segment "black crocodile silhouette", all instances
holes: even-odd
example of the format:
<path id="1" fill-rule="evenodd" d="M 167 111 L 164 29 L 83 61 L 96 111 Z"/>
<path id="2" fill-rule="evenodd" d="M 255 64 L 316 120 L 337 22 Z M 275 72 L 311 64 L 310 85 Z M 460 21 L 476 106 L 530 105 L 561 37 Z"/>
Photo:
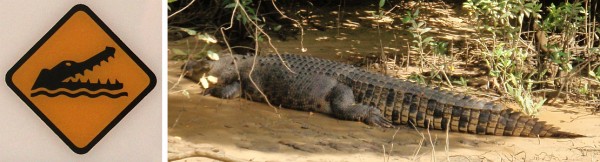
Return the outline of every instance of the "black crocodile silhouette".
<path id="1" fill-rule="evenodd" d="M 99 79 L 95 84 L 88 80 L 82 82 L 79 78 L 76 82 L 71 81 L 70 77 L 74 77 L 78 74 L 83 75 L 85 70 L 89 70 L 92 71 L 94 66 L 100 66 L 101 61 L 106 61 L 107 63 L 110 57 L 114 58 L 115 48 L 107 46 L 103 51 L 82 62 L 77 62 L 70 60 L 63 61 L 50 69 L 42 69 L 31 89 L 34 90 L 41 88 L 45 88 L 48 90 L 55 90 L 60 88 L 64 88 L 70 90 L 86 89 L 92 91 L 104 89 L 107 90 L 119 90 L 123 88 L 123 83 L 121 83 L 117 80 L 112 84 L 109 79 L 103 84 Z M 107 93 L 100 93 L 98 94 L 114 98 L 122 96 L 127 96 L 127 92 L 122 92 L 115 95 L 107 95 Z M 31 93 L 32 97 L 43 94 L 48 96 L 48 92 L 37 91 L 39 92 Z M 71 97 L 82 95 L 85 95 L 91 97 L 96 97 L 100 95 L 89 95 L 89 93 L 77 93 L 80 95 L 67 95 Z"/>

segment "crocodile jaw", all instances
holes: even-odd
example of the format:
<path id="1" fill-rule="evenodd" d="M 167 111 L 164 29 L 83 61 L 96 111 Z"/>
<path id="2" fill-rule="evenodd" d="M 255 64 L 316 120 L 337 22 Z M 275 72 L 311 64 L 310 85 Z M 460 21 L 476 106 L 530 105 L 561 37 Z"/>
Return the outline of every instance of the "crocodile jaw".
<path id="1" fill-rule="evenodd" d="M 84 88 L 91 90 L 105 89 L 112 90 L 122 89 L 123 84 L 117 81 L 115 83 L 111 83 L 107 80 L 106 84 L 102 84 L 99 80 L 95 84 L 88 81 L 84 82 L 79 81 L 77 82 L 70 82 L 68 78 L 70 77 L 74 77 L 78 74 L 83 75 L 85 70 L 93 70 L 93 67 L 98 65 L 98 67 L 103 60 L 107 62 L 110 57 L 114 58 L 115 48 L 111 47 L 106 47 L 104 51 L 101 52 L 82 62 L 76 62 L 68 60 L 62 62 L 58 64 L 50 69 L 42 69 L 32 88 L 32 90 L 40 88 L 45 88 L 50 90 L 54 90 L 60 88 L 65 88 L 70 90 L 74 90 Z M 67 82 L 63 81 L 67 80 Z"/>

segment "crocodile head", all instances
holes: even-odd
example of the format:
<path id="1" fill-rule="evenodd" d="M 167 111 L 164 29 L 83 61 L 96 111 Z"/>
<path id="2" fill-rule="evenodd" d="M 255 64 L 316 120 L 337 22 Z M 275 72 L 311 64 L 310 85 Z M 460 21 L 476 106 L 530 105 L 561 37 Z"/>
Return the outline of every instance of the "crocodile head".
<path id="1" fill-rule="evenodd" d="M 206 76 L 206 77 L 211 76 L 218 78 L 217 82 L 212 84 L 221 84 L 236 80 L 237 80 L 237 71 L 235 68 L 233 61 L 234 59 L 238 61 L 238 66 L 241 62 L 242 64 L 241 59 L 245 59 L 245 56 L 239 55 L 234 55 L 233 57 L 230 55 L 223 55 L 217 60 L 212 59 L 207 57 L 199 60 L 191 60 L 181 67 L 184 73 L 186 78 L 190 79 L 197 82 L 199 81 L 201 77 Z"/>
<path id="2" fill-rule="evenodd" d="M 83 88 L 90 90 L 97 90 L 102 89 L 115 90 L 122 89 L 123 84 L 118 82 L 118 80 L 114 83 L 110 83 L 110 80 L 107 80 L 105 84 L 102 84 L 99 79 L 95 84 L 88 81 L 82 82 L 80 79 L 76 82 L 72 82 L 70 78 L 72 77 L 75 78 L 76 74 L 83 75 L 85 70 L 89 70 L 92 71 L 94 66 L 100 66 L 101 61 L 106 61 L 107 63 L 110 56 L 114 58 L 115 48 L 111 47 L 106 47 L 104 51 L 101 52 L 82 62 L 78 62 L 67 60 L 61 62 L 50 69 L 42 69 L 35 82 L 32 88 L 32 90 L 40 88 L 45 88 L 49 90 L 55 90 L 61 88 L 65 88 L 71 90 L 75 90 Z"/>
<path id="3" fill-rule="evenodd" d="M 184 73 L 186 78 L 196 81 L 198 81 L 200 77 L 201 77 L 210 71 L 213 66 L 217 61 L 202 59 L 200 60 L 190 60 L 185 63 L 187 64 L 182 65 L 181 68 Z"/>

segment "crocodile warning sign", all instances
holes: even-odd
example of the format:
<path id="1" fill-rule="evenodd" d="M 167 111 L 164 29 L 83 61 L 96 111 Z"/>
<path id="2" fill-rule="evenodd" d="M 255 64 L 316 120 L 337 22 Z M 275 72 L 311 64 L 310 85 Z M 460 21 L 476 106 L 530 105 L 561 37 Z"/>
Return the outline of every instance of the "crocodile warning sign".
<path id="1" fill-rule="evenodd" d="M 85 5 L 76 5 L 49 30 L 7 73 L 6 81 L 9 86 L 60 138 L 65 143 L 75 152 L 81 154 L 87 153 L 96 144 L 129 112 L 156 86 L 156 77 L 152 72 L 109 28 L 106 24 Z"/>

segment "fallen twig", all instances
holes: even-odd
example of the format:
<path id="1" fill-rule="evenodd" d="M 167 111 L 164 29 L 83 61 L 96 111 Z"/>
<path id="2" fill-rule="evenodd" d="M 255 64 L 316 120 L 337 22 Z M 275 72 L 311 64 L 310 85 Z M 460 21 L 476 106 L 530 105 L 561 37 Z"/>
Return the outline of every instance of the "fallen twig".
<path id="1" fill-rule="evenodd" d="M 247 160 L 243 160 L 233 157 L 222 154 L 216 153 L 211 150 L 207 150 L 198 148 L 194 150 L 176 154 L 172 154 L 168 156 L 168 161 L 172 161 L 184 159 L 194 157 L 203 157 L 222 161 L 227 162 L 242 162 Z"/>

